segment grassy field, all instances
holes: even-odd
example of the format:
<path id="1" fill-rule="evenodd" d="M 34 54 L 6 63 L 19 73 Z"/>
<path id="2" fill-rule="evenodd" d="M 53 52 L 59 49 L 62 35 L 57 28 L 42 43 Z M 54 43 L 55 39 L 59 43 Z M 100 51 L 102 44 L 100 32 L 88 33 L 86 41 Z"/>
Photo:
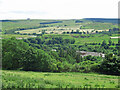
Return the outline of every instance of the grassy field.
<path id="1" fill-rule="evenodd" d="M 106 23 L 94 22 L 90 22 L 92 23 L 88 23 L 82 24 L 86 27 L 84 28 L 93 28 L 97 30 L 104 29 L 102 30 L 107 29 L 117 27 L 117 25 L 113 25 L 112 23 Z"/>
<path id="2" fill-rule="evenodd" d="M 80 31 L 78 32 L 83 32 L 87 33 L 87 32 L 91 33 L 95 33 L 96 31 L 100 32 L 104 31 L 108 31 L 108 29 L 102 30 L 86 29 L 82 29 L 78 28 L 81 26 L 78 26 L 74 27 L 58 27 L 60 28 L 56 27 L 50 27 L 44 28 L 30 29 L 25 30 L 15 31 L 16 34 L 18 32 L 22 34 L 26 33 L 27 34 L 33 34 L 31 33 L 41 34 L 44 29 L 46 33 L 49 34 L 52 32 L 52 33 L 57 34 L 62 34 L 64 32 L 68 33 L 67 32 L 71 33 L 72 31 L 75 32 L 78 30 Z"/>
<path id="3" fill-rule="evenodd" d="M 104 75 L 100 74 L 88 73 L 90 74 L 86 73 L 57 73 L 41 72 L 32 72 L 18 71 L 2 70 L 2 78 L 3 88 L 91 88 L 89 87 L 94 88 L 117 88 L 118 84 L 118 76 Z"/>
<path id="4" fill-rule="evenodd" d="M 34 35 L 25 35 L 13 34 L 5 34 L 0 36 L 5 39 L 14 37 L 19 38 L 30 38 Z"/>
<path id="5" fill-rule="evenodd" d="M 46 33 L 50 34 L 50 32 L 53 32 L 55 34 L 62 34 L 64 32 L 71 32 L 73 30 L 75 33 L 77 29 L 78 30 L 80 31 L 78 32 L 84 32 L 88 33 L 86 32 L 92 33 L 90 32 L 95 33 L 96 31 L 100 32 L 104 31 L 108 31 L 110 28 L 114 28 L 118 26 L 116 25 L 111 24 L 113 23 L 100 23 L 96 22 L 96 23 L 91 22 L 79 23 L 75 23 L 75 21 L 74 20 L 71 20 L 67 21 L 63 21 L 63 23 L 59 23 L 55 24 L 57 23 L 49 25 L 49 27 L 45 28 L 30 29 L 25 30 L 15 31 L 16 32 L 23 33 L 21 34 L 25 33 L 30 34 L 35 33 L 39 34 L 43 32 L 41 31 L 44 30 L 46 31 Z M 84 27 L 82 28 L 80 30 L 80 27 Z M 46 25 L 48 25 L 47 23 Z M 64 26 L 65 25 L 67 26 Z"/>
<path id="6" fill-rule="evenodd" d="M 28 37 L 28 35 L 20 35 L 10 34 L 6 34 L 8 35 L 3 35 L 0 37 L 5 38 L 6 38 L 17 37 L 15 38 L 20 37 Z"/>
<path id="7" fill-rule="evenodd" d="M 8 30 L 20 28 L 30 28 L 34 27 L 39 26 L 41 22 L 48 22 L 51 20 L 37 20 L 33 19 L 35 20 L 14 20 L 6 22 L 2 22 L 2 27 L 3 31 L 6 30 Z"/>
<path id="8" fill-rule="evenodd" d="M 92 34 L 91 36 L 86 34 L 87 35 L 73 34 L 44 34 L 43 36 L 39 36 L 42 38 L 49 37 L 48 39 L 50 39 L 50 38 L 55 36 L 56 37 L 63 37 L 65 39 L 75 39 L 75 44 L 77 45 L 81 45 L 87 43 L 102 43 L 103 40 L 106 40 L 108 44 L 108 40 L 110 40 L 110 37 L 116 37 L 119 35 L 115 34 L 114 34 L 111 36 L 100 34 Z M 31 38 L 31 36 L 30 35 L 26 35 L 12 34 L 6 34 L 4 35 L 3 33 L 2 38 L 9 38 L 13 37 L 20 38 L 18 37 L 25 38 Z M 118 39 L 117 38 L 115 39 L 111 39 L 113 43 L 114 42 L 116 45 L 118 43 Z M 81 36 L 89 36 L 91 37 L 86 37 L 82 38 Z"/>
<path id="9" fill-rule="evenodd" d="M 62 48 L 63 45 L 61 43 L 57 45 L 56 44 L 45 44 L 48 43 L 47 41 L 52 40 L 49 42 L 52 42 L 60 39 L 56 39 L 52 37 L 62 37 L 63 41 L 65 39 L 70 39 L 74 41 L 75 39 L 75 43 L 68 43 L 71 45 L 65 45 L 68 47 L 73 46 L 78 49 L 82 46 L 83 50 L 85 48 L 86 50 L 87 46 L 87 42 L 89 47 L 93 47 L 93 51 L 95 46 L 101 46 L 100 42 L 101 44 L 105 39 L 107 44 L 109 43 L 110 37 L 115 37 L 119 36 L 116 34 L 112 34 L 112 36 L 105 34 L 97 34 L 97 32 L 96 31 L 100 32 L 104 31 L 108 31 L 110 29 L 117 27 L 117 24 L 110 23 L 104 22 L 95 22 L 82 19 L 79 21 L 83 21 L 76 24 L 76 20 L 69 20 L 15 20 L 0 22 L 0 30 L 2 26 L 2 32 L 0 32 L 0 38 L 7 39 L 12 37 L 16 37 L 17 39 L 24 38 L 24 39 L 31 38 L 40 37 L 42 43 L 42 41 L 46 42 L 42 45 L 39 43 L 40 44 L 35 44 L 35 43 L 39 41 L 35 40 L 35 41 L 34 45 L 33 43 L 28 43 L 31 45 L 35 46 L 39 46 L 44 48 L 48 47 L 49 48 L 45 50 L 48 51 L 54 48 Z M 16 70 L 2 70 L 2 87 L 5 88 L 118 88 L 118 76 L 108 75 L 93 73 L 88 73 L 70 72 L 62 73 L 42 72 L 22 71 Z M 94 63 L 94 61 L 87 61 L 90 63 L 85 62 L 81 63 L 81 67 L 82 65 L 85 67 L 92 65 L 91 63 Z M 118 44 L 118 40 L 117 38 L 115 39 L 111 39 L 112 43 L 111 47 L 117 47 L 114 44 Z M 75 33 L 78 29 L 80 33 L 81 32 L 86 32 L 86 34 L 71 34 L 72 29 Z M 41 34 L 41 33 L 43 34 L 38 36 L 35 34 Z M 89 43 L 91 43 L 98 43 L 95 45 Z M 95 60 L 95 64 L 97 65 L 97 63 Z M 53 23 L 55 22 L 60 22 L 58 23 Z M 67 32 L 69 32 L 70 33 L 68 35 Z M 11 60 L 8 58 L 7 56 L 8 60 Z M 101 52 L 103 51 L 98 50 Z M 64 58 L 60 59 L 63 60 Z M 49 23 L 47 24 L 44 23 Z M 34 34 L 32 35 L 29 34 Z M 85 47 L 83 46 L 86 45 Z M 113 50 L 112 48 L 111 51 Z M 82 63 L 87 63 L 85 64 Z"/>
<path id="10" fill-rule="evenodd" d="M 91 35 L 87 35 L 73 34 L 61 34 L 63 35 L 55 34 L 46 34 L 43 36 L 41 37 L 50 37 L 48 38 L 56 36 L 59 37 L 63 37 L 65 39 L 75 39 L 75 44 L 78 45 L 82 45 L 86 43 L 102 43 L 104 39 L 105 41 L 106 39 L 107 44 L 109 42 L 107 41 L 111 38 L 109 37 L 116 37 L 117 35 L 118 34 L 114 34 L 111 36 L 100 34 L 93 34 L 90 36 Z M 113 43 L 114 42 L 116 45 L 118 43 L 118 39 L 117 38 L 115 39 L 111 39 Z M 87 36 L 83 38 L 81 36 Z M 86 37 L 89 36 L 91 37 Z"/>
<path id="11" fill-rule="evenodd" d="M 31 28 L 33 30 L 32 28 L 39 28 L 39 26 L 46 25 L 50 27 L 50 28 L 52 27 L 56 27 L 54 28 L 59 27 L 61 28 L 59 29 L 63 28 L 62 29 L 68 28 L 72 30 L 74 30 L 79 29 L 82 25 L 82 29 L 91 29 L 100 30 L 104 30 L 112 28 L 117 27 L 117 24 L 107 23 L 94 22 L 85 20 L 83 19 L 80 20 L 84 22 L 80 23 L 75 23 L 76 20 L 71 20 L 73 19 L 69 20 L 36 20 L 32 19 L 34 20 L 14 20 L 3 22 L 2 23 L 2 31 L 4 31 L 2 32 L 11 30 L 18 31 L 17 29 L 24 28 L 24 29 L 28 29 L 28 30 L 31 34 L 31 30 L 28 28 Z M 62 21 L 61 23 L 57 23 L 45 24 L 41 24 L 39 23 L 48 22 L 53 22 L 56 21 Z M 35 32 L 40 30 L 38 29 L 36 29 Z M 27 30 L 23 31 L 26 32 L 26 31 Z"/>

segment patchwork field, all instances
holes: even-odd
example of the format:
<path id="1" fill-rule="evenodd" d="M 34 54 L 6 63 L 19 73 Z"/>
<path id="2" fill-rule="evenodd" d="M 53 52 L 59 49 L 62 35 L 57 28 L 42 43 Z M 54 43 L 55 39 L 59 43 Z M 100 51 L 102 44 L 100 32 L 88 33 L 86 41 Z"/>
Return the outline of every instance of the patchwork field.
<path id="1" fill-rule="evenodd" d="M 63 37 L 65 39 L 75 39 L 75 44 L 79 45 L 87 43 L 94 43 L 92 42 L 96 43 L 100 43 L 104 40 L 106 40 L 108 42 L 109 39 L 110 41 L 110 36 L 111 37 L 117 37 L 118 35 L 119 34 L 114 34 L 111 36 L 101 34 L 86 35 L 74 34 L 44 34 L 44 35 L 39 37 L 43 38 L 48 37 L 49 40 L 50 38 L 55 36 L 59 37 Z M 3 38 L 9 38 L 13 37 L 20 38 L 32 38 L 33 37 L 34 39 L 34 35 L 23 35 L 11 34 L 8 34 L 0 36 Z M 118 42 L 118 38 L 113 38 L 115 39 L 111 39 L 111 41 L 115 43 L 116 45 Z"/>
<path id="2" fill-rule="evenodd" d="M 71 33 L 72 31 L 75 32 L 78 30 L 80 31 L 78 32 L 83 32 L 87 33 L 87 32 L 91 33 L 95 33 L 96 31 L 100 32 L 105 31 L 109 31 L 107 30 L 101 30 L 87 29 L 79 29 L 79 27 L 77 28 L 78 27 L 73 28 L 63 27 L 56 28 L 58 27 L 49 27 L 45 28 L 31 29 L 25 30 L 15 31 L 15 33 L 20 32 L 18 33 L 25 34 L 23 33 L 28 34 L 34 34 L 32 33 L 41 34 L 43 30 L 44 31 L 46 32 L 44 33 L 51 34 L 63 34 L 61 33 L 66 32 L 67 34 L 67 32 Z"/>
<path id="3" fill-rule="evenodd" d="M 50 33 L 51 32 L 61 34 L 63 32 L 68 32 L 70 30 L 71 32 L 71 30 L 75 31 L 78 30 L 83 31 L 87 32 L 86 31 L 90 32 L 96 30 L 100 31 L 107 30 L 111 28 L 113 28 L 117 27 L 117 24 L 107 23 L 95 22 L 82 19 L 78 19 L 80 20 L 13 20 L 3 21 L 2 26 L 2 31 L 8 34 L 16 32 L 25 33 L 41 33 L 42 30 L 45 30 L 46 30 L 46 32 L 46 33 Z M 43 27 L 45 26 L 49 27 L 47 29 L 47 31 L 46 28 Z M 77 22 L 78 21 L 80 22 Z"/>
<path id="4" fill-rule="evenodd" d="M 109 31 L 109 29 L 93 29 L 92 27 L 90 28 L 86 28 L 84 29 L 80 28 L 84 25 L 80 24 L 74 24 L 74 26 L 68 25 L 69 26 L 65 25 L 67 26 L 62 25 L 61 27 L 61 25 L 57 25 L 50 27 L 41 28 L 33 29 L 29 29 L 25 30 L 15 31 L 15 33 L 19 33 L 18 32 L 22 34 L 34 34 L 32 33 L 41 34 L 44 30 L 46 34 L 62 34 L 63 32 L 67 33 L 71 33 L 73 30 L 73 32 L 77 32 L 78 31 L 84 33 L 82 32 L 89 33 L 95 33 L 96 31 L 100 32 L 105 31 Z"/>
<path id="5" fill-rule="evenodd" d="M 41 37 L 50 37 L 48 39 L 51 37 L 58 36 L 59 37 L 63 37 L 65 39 L 75 39 L 75 44 L 78 45 L 88 43 L 102 43 L 103 40 L 106 40 L 108 44 L 108 40 L 110 40 L 110 37 L 114 37 L 119 35 L 115 34 L 114 34 L 111 36 L 100 34 L 84 35 L 76 34 L 61 34 L 63 35 L 54 34 L 50 35 L 52 34 L 48 35 L 50 34 L 46 34 L 43 36 Z M 116 37 L 115 39 L 111 39 L 112 41 L 113 42 L 117 44 L 118 43 L 118 39 Z"/>
<path id="6" fill-rule="evenodd" d="M 31 38 L 35 36 L 33 35 L 22 35 L 10 34 L 6 34 L 4 35 L 0 35 L 2 38 L 6 39 L 14 37 L 19 38 Z"/>
<path id="7" fill-rule="evenodd" d="M 2 78 L 3 88 L 117 88 L 118 86 L 118 76 L 104 75 L 100 74 L 88 73 L 53 73 L 43 72 L 45 73 L 41 72 L 32 72 L 28 71 L 30 72 L 20 71 L 13 71 L 3 70 L 2 73 Z"/>
<path id="8" fill-rule="evenodd" d="M 2 88 L 59 88 L 111 88 L 115 90 L 114 88 L 119 88 L 118 82 L 119 70 L 120 56 L 118 51 L 119 47 L 118 41 L 119 31 L 120 30 L 117 25 L 117 19 L 113 20 L 114 19 L 93 19 L 89 20 L 85 19 L 81 19 L 59 20 L 42 20 L 29 19 L 25 20 L 6 20 L 0 21 L 0 39 L 2 42 L 2 69 Z M 95 57 L 95 53 L 103 53 L 106 57 L 96 56 Z M 88 56 L 81 57 L 86 54 L 83 52 L 95 52 L 91 54 L 87 54 Z M 79 53 L 80 50 L 84 53 Z"/>

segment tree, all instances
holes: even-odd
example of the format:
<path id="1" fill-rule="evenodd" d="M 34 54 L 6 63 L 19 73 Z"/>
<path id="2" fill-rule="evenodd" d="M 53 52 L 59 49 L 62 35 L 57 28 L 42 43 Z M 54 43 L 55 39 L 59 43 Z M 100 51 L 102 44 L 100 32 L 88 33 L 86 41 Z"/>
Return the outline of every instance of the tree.
<path id="1" fill-rule="evenodd" d="M 42 50 L 38 49 L 40 50 L 35 50 L 31 47 L 30 49 L 29 47 L 29 51 L 28 49 L 25 55 L 26 56 L 24 61 L 23 70 L 34 71 L 52 71 L 56 70 L 57 66 L 55 63 L 56 63 L 56 60 L 51 58 L 51 56 L 46 53 Z"/>
<path id="2" fill-rule="evenodd" d="M 98 33 L 98 31 L 95 32 Z"/>
<path id="3" fill-rule="evenodd" d="M 106 49 L 110 48 L 109 47 L 105 40 L 104 40 L 101 45 L 103 47 Z"/>
<path id="4" fill-rule="evenodd" d="M 64 68 L 63 71 L 66 72 L 70 72 L 72 68 L 72 65 L 70 64 L 66 61 L 64 61 L 63 64 Z"/>
<path id="5" fill-rule="evenodd" d="M 108 45 L 107 44 L 105 40 L 104 40 L 101 45 L 102 46 Z"/>
<path id="6" fill-rule="evenodd" d="M 60 57 L 64 57 L 65 55 L 65 53 L 63 49 L 61 47 L 59 54 Z"/>
<path id="7" fill-rule="evenodd" d="M 115 75 L 119 75 L 120 69 L 119 70 L 120 64 L 120 57 L 118 57 L 114 55 L 111 53 L 109 55 L 108 53 L 105 57 L 105 58 L 101 64 L 99 68 L 100 72 L 107 74 L 110 74 L 113 75 L 111 74 Z"/>
<path id="8" fill-rule="evenodd" d="M 51 34 L 55 33 L 53 32 L 53 31 L 49 33 Z"/>
<path id="9" fill-rule="evenodd" d="M 42 34 L 45 34 L 45 30 L 42 30 Z"/>
<path id="10" fill-rule="evenodd" d="M 33 35 L 36 35 L 36 33 L 33 33 Z"/>
<path id="11" fill-rule="evenodd" d="M 77 63 L 80 63 L 82 60 L 82 58 L 80 54 L 78 53 L 77 52 L 75 58 Z"/>
<path id="12" fill-rule="evenodd" d="M 73 38 L 71 41 L 71 44 L 74 44 L 75 42 L 75 40 Z"/>
<path id="13" fill-rule="evenodd" d="M 76 33 L 79 33 L 79 30 L 76 30 Z"/>
<path id="14" fill-rule="evenodd" d="M 71 33 L 72 34 L 75 32 L 72 30 Z"/>
<path id="15" fill-rule="evenodd" d="M 113 45 L 112 44 L 111 38 L 109 41 L 109 46 Z"/>
<path id="16" fill-rule="evenodd" d="M 66 33 L 69 34 L 69 32 Z"/>
<path id="17" fill-rule="evenodd" d="M 57 68 L 58 68 L 57 72 L 62 72 L 64 68 L 63 63 L 59 62 L 57 62 Z"/>
<path id="18" fill-rule="evenodd" d="M 83 31 L 83 34 L 85 34 L 87 33 Z"/>
<path id="19" fill-rule="evenodd" d="M 67 33 L 65 32 L 61 33 L 63 34 Z"/>
<path id="20" fill-rule="evenodd" d="M 79 34 L 82 34 L 82 32 L 79 32 Z"/>
<path id="21" fill-rule="evenodd" d="M 89 34 L 89 31 L 87 31 L 87 34 Z"/>
<path id="22" fill-rule="evenodd" d="M 2 64 L 3 68 L 4 69 L 13 70 L 20 69 L 30 71 L 52 71 L 57 70 L 57 68 L 56 59 L 53 58 L 48 54 L 44 51 L 43 50 L 34 48 L 30 46 L 25 42 L 21 41 L 23 40 L 18 40 L 14 37 L 10 39 L 3 40 L 2 48 L 4 49 L 2 50 L 3 56 L 3 61 L 2 59 L 3 65 Z"/>
<path id="23" fill-rule="evenodd" d="M 18 40 L 14 37 L 13 37 L 10 39 L 3 40 L 2 45 L 2 50 L 3 48 L 2 52 L 3 58 L 2 57 L 3 66 L 2 64 L 4 70 L 5 69 L 12 69 L 13 70 L 21 68 L 23 64 L 22 61 L 23 61 L 25 56 L 24 55 L 26 50 L 30 49 L 29 48 L 28 44 L 20 40 Z"/>

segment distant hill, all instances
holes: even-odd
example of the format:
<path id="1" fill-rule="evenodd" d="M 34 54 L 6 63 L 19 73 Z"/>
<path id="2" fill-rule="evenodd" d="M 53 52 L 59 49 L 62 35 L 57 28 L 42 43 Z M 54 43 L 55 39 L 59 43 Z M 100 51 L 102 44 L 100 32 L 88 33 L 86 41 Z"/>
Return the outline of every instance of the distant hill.
<path id="1" fill-rule="evenodd" d="M 114 18 L 85 18 L 83 19 L 88 20 L 96 22 L 100 22 L 104 23 L 105 22 L 117 24 L 119 20 L 119 24 L 120 23 L 120 19 Z"/>
<path id="2" fill-rule="evenodd" d="M 44 22 L 39 24 L 49 24 L 58 23 L 62 23 L 62 21 L 56 21 L 52 22 Z"/>
<path id="3" fill-rule="evenodd" d="M 0 22 L 16 22 L 18 21 L 12 20 L 0 20 Z"/>

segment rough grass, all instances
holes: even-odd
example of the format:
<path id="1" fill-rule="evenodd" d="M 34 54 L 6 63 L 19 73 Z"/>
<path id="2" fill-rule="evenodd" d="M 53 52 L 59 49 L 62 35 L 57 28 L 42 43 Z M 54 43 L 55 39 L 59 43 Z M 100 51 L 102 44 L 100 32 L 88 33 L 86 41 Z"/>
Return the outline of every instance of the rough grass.
<path id="1" fill-rule="evenodd" d="M 32 72 L 28 71 L 30 72 L 20 71 L 14 71 L 2 70 L 2 78 L 3 88 L 117 88 L 118 86 L 118 76 L 105 75 L 101 75 L 92 73 L 86 74 L 88 73 L 57 73 L 41 72 Z"/>

